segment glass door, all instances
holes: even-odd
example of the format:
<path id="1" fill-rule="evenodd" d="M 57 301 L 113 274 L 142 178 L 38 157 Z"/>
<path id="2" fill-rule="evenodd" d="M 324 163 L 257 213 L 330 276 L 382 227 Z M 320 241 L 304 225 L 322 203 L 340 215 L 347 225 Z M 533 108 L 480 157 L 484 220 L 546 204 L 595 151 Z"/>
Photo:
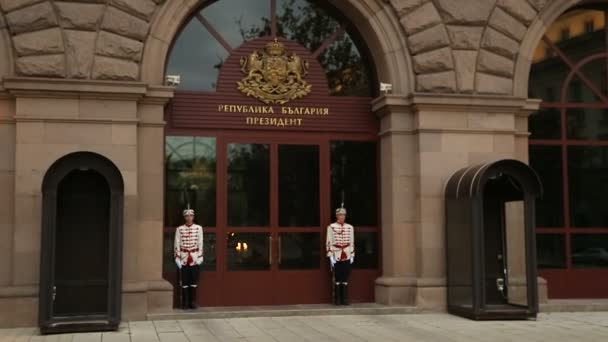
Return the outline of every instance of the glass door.
<path id="1" fill-rule="evenodd" d="M 322 160 L 321 143 L 298 144 L 232 139 L 228 138 L 224 146 L 226 164 L 225 183 L 226 188 L 225 209 L 226 225 L 219 228 L 225 237 L 224 252 L 225 261 L 223 279 L 222 301 L 227 305 L 264 305 L 298 303 L 320 303 L 328 301 L 329 277 L 326 269 L 324 282 L 321 270 L 323 231 L 321 221 L 322 177 L 321 164 L 329 168 Z"/>

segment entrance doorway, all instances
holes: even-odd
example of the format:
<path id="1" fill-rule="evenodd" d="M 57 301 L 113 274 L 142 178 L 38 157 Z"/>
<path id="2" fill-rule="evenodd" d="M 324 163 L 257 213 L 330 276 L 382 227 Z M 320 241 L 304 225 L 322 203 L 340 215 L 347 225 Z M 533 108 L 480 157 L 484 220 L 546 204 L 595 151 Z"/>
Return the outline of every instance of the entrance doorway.
<path id="1" fill-rule="evenodd" d="M 43 187 L 43 216 L 40 281 L 39 323 L 42 333 L 57 332 L 106 330 L 117 329 L 120 319 L 121 300 L 123 180 L 117 168 L 107 159 L 97 154 L 86 152 L 78 152 L 66 156 L 54 163 L 45 176 Z"/>
<path id="2" fill-rule="evenodd" d="M 373 282 L 378 275 L 378 229 L 376 224 L 377 200 L 376 141 L 363 139 L 346 141 L 332 139 L 347 138 L 339 135 L 321 135 L 312 137 L 301 134 L 257 138 L 254 134 L 217 134 L 206 137 L 167 136 L 167 164 L 166 215 L 170 224 L 165 230 L 165 278 L 175 282 L 175 268 L 172 262 L 172 246 L 175 227 L 181 224 L 180 209 L 189 204 L 197 210 L 196 221 L 204 226 L 204 247 L 205 261 L 199 287 L 200 304 L 204 306 L 303 304 L 329 303 L 331 298 L 331 274 L 325 251 L 326 226 L 333 221 L 333 209 L 346 199 L 357 229 L 356 240 L 357 254 L 353 278 L 352 297 L 355 302 L 373 301 Z M 357 162 L 365 160 L 371 165 L 362 169 Z M 348 184 L 349 177 L 360 179 Z"/>
<path id="3" fill-rule="evenodd" d="M 343 201 L 349 212 L 348 221 L 355 226 L 356 254 L 350 289 L 351 302 L 373 302 L 374 282 L 379 275 L 378 163 L 377 159 L 379 120 L 370 110 L 378 88 L 369 52 L 354 26 L 328 3 L 309 0 L 271 0 L 265 1 L 224 0 L 205 3 L 184 25 L 170 52 L 165 75 L 176 84 L 176 92 L 166 111 L 165 263 L 164 277 L 176 284 L 176 269 L 173 258 L 173 240 L 176 227 L 183 223 L 182 210 L 189 204 L 197 212 L 195 220 L 204 227 L 204 259 L 197 297 L 202 306 L 330 303 L 331 275 L 324 247 L 326 228 L 335 218 L 333 212 Z"/>

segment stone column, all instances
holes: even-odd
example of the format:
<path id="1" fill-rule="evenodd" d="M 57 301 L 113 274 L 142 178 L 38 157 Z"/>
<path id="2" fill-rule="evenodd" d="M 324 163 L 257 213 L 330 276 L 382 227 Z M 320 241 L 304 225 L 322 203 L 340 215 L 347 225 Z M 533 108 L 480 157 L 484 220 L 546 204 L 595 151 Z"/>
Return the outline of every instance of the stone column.
<path id="1" fill-rule="evenodd" d="M 373 102 L 373 110 L 380 118 L 382 237 L 383 276 L 376 281 L 376 302 L 386 304 L 406 304 L 425 309 L 444 310 L 446 305 L 444 201 L 444 185 L 453 173 L 462 168 L 472 165 L 507 158 L 527 160 L 527 114 L 537 108 L 538 102 L 507 96 L 459 95 L 418 93 L 406 98 L 394 95 L 381 97 Z"/>
<path id="2" fill-rule="evenodd" d="M 417 206 L 420 211 L 420 220 L 417 226 L 417 256 L 418 264 L 416 305 L 421 308 L 444 309 L 446 304 L 444 200 L 444 185 L 453 173 L 462 168 L 473 165 L 508 158 L 526 161 L 522 145 L 518 151 L 516 144 L 517 139 L 522 139 L 527 152 L 527 133 L 521 131 L 517 124 L 530 110 L 534 110 L 534 104 L 523 99 L 507 96 L 447 95 L 415 94 L 412 99 L 412 104 L 416 109 L 416 128 L 419 145 L 419 158 L 420 190 L 417 196 Z"/>
<path id="3" fill-rule="evenodd" d="M 419 220 L 416 205 L 416 196 L 419 179 L 417 164 L 418 144 L 413 134 L 414 118 L 410 108 L 408 99 L 398 96 L 382 96 L 373 102 L 372 109 L 380 119 L 380 143 L 381 193 L 382 257 L 382 277 L 376 280 L 376 287 L 375 294 L 377 302 L 388 305 L 405 304 L 413 305 L 415 300 L 416 262 L 416 225 Z"/>
<path id="4" fill-rule="evenodd" d="M 149 88 L 142 83 L 45 79 L 13 78 L 4 80 L 4 86 L 16 102 L 14 132 L 4 128 L 6 119 L 0 116 L 0 127 L 6 131 L 0 139 L 6 139 L 9 152 L 0 154 L 2 160 L 14 159 L 14 163 L 9 162 L 7 168 L 14 164 L 14 192 L 8 202 L 14 204 L 10 218 L 14 217 L 12 228 L 10 267 L 2 269 L 11 270 L 9 286 L 0 283 L 0 318 L 10 314 L 9 326 L 35 325 L 38 308 L 38 292 L 41 227 L 42 182 L 49 167 L 62 156 L 77 151 L 89 151 L 103 155 L 113 162 L 121 172 L 124 182 L 123 301 L 123 318 L 144 319 L 146 313 L 155 308 L 171 308 L 172 288 L 161 276 L 162 248 L 163 167 L 162 163 L 163 137 L 163 105 L 172 93 L 171 89 Z M 0 112 L 5 117 L 6 106 L 2 106 Z M 7 283 L 6 276 L 2 274 L 0 281 Z M 10 143 L 12 135 L 15 143 Z"/>
<path id="5" fill-rule="evenodd" d="M 139 199 L 137 211 L 138 220 L 136 229 L 138 238 L 137 253 L 140 257 L 138 261 L 137 281 L 125 285 L 125 292 L 123 305 L 125 317 L 131 319 L 145 319 L 145 313 L 162 310 L 166 311 L 171 310 L 173 303 L 173 286 L 162 278 L 163 260 L 164 171 L 164 106 L 173 95 L 173 87 L 150 87 L 145 97 L 138 103 L 137 114 L 139 121 L 137 132 L 138 195 Z"/>

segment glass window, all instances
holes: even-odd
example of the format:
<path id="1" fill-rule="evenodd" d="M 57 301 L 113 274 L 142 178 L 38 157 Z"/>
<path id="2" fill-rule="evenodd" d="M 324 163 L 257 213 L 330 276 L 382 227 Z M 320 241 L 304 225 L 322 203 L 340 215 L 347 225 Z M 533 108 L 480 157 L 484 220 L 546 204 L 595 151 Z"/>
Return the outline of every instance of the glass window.
<path id="1" fill-rule="evenodd" d="M 608 146 L 572 146 L 568 148 L 568 161 L 569 179 L 571 223 L 572 227 L 608 227 L 608 210 L 605 209 L 608 205 L 608 199 L 605 194 L 608 193 Z"/>
<path id="2" fill-rule="evenodd" d="M 577 234 L 572 236 L 572 245 L 571 243 L 572 263 L 575 268 L 604 268 L 608 267 L 608 234 Z"/>
<path id="3" fill-rule="evenodd" d="M 201 270 L 206 271 L 216 271 L 216 234 L 214 233 L 204 231 L 203 238 L 203 249 L 204 261 L 201 266 Z M 174 254 L 174 242 L 175 234 L 174 232 L 164 233 L 163 258 L 163 268 L 164 272 L 171 272 L 176 270 Z"/>
<path id="4" fill-rule="evenodd" d="M 265 227 L 269 225 L 270 217 L 270 146 L 262 144 L 228 144 L 228 225 L 234 227 Z"/>
<path id="5" fill-rule="evenodd" d="M 540 268 L 566 268 L 565 249 L 565 242 L 564 235 L 560 234 L 536 234 L 537 246 L 537 266 Z"/>
<path id="6" fill-rule="evenodd" d="M 320 267 L 321 253 L 321 242 L 319 233 L 280 233 L 280 255 L 279 268 L 287 270 L 306 269 L 317 269 Z"/>
<path id="7" fill-rule="evenodd" d="M 279 145 L 279 225 L 283 227 L 318 227 L 320 224 L 320 209 L 319 202 L 320 198 L 319 187 L 320 182 L 319 159 L 319 146 L 315 145 Z"/>
<path id="8" fill-rule="evenodd" d="M 165 148 L 166 158 L 166 185 L 165 226 L 176 227 L 183 224 L 183 211 L 188 205 L 196 211 L 195 221 L 205 227 L 215 227 L 216 221 L 216 138 L 177 136 L 167 136 Z"/>
<path id="9" fill-rule="evenodd" d="M 181 81 L 177 90 L 212 91 L 217 88 L 217 78 L 228 53 L 221 42 L 233 49 L 238 49 L 244 42 L 261 37 L 270 37 L 274 29 L 277 35 L 300 44 L 313 53 L 323 46 L 330 45 L 319 57 L 319 61 L 325 69 L 329 80 L 330 94 L 352 96 L 372 96 L 375 90 L 371 85 L 371 76 L 370 63 L 364 58 L 362 46 L 356 46 L 353 37 L 357 35 L 353 30 L 343 34 L 334 42 L 329 41 L 341 27 L 351 27 L 341 21 L 334 12 L 330 5 L 308 0 L 277 0 L 276 11 L 272 13 L 270 0 L 253 1 L 249 0 L 223 0 L 213 1 L 193 16 L 183 30 L 173 46 L 167 68 L 167 75 L 181 75 Z"/>
<path id="10" fill-rule="evenodd" d="M 212 2 L 212 4 L 204 8 L 200 13 L 226 41 L 230 44 L 233 49 L 237 48 L 247 40 L 270 34 L 270 0 L 259 1 L 243 0 L 222 0 Z"/>
<path id="11" fill-rule="evenodd" d="M 330 221 L 335 219 L 335 209 L 339 207 L 343 201 L 348 213 L 347 221 L 355 226 L 376 226 L 378 222 L 377 214 L 378 210 L 377 146 L 376 142 L 339 141 L 331 142 L 331 201 L 332 205 Z"/>
<path id="12" fill-rule="evenodd" d="M 563 208 L 562 161 L 562 154 L 560 146 L 548 146 L 530 145 L 529 150 L 531 167 L 537 172 L 543 185 L 544 196 L 536 201 L 536 225 L 539 227 L 563 227 L 564 223 Z"/>
<path id="13" fill-rule="evenodd" d="M 555 102 L 560 101 L 562 84 L 570 70 L 566 63 L 560 59 L 556 57 L 554 52 L 551 48 L 547 47 L 541 52 L 537 51 L 534 58 L 531 68 L 529 87 L 529 96 L 532 98 L 540 98 L 546 102 Z M 541 42 L 540 46 L 545 44 Z M 546 90 L 548 89 L 557 89 L 555 90 Z"/>
<path id="14" fill-rule="evenodd" d="M 202 25 L 196 18 L 186 25 L 175 42 L 167 66 L 166 75 L 180 75 L 180 83 L 177 87 L 178 90 L 199 91 L 213 91 L 216 89 L 218 76 L 223 63 L 229 54 L 225 49 Z"/>
<path id="15" fill-rule="evenodd" d="M 278 35 L 297 42 L 306 47 L 312 52 L 319 48 L 327 39 L 339 29 L 340 23 L 335 19 L 327 14 L 325 10 L 318 4 L 314 2 L 303 0 L 277 0 L 277 29 Z"/>
<path id="16" fill-rule="evenodd" d="M 364 269 L 374 269 L 378 267 L 379 249 L 378 233 L 372 232 L 355 232 L 355 261 L 353 264 L 353 268 Z"/>
<path id="17" fill-rule="evenodd" d="M 328 81 L 329 91 L 330 95 L 355 96 L 372 96 L 370 74 L 366 66 L 370 65 L 356 47 L 354 41 L 348 33 L 347 33 L 335 42 L 320 56 L 319 61 L 325 70 Z"/>
<path id="18" fill-rule="evenodd" d="M 243 271 L 266 270 L 270 270 L 270 244 L 271 242 L 269 233 L 228 233 L 226 241 L 227 243 L 227 262 L 228 270 L 233 271 Z"/>
<path id="19" fill-rule="evenodd" d="M 567 113 L 568 135 L 568 139 L 589 140 L 608 140 L 608 109 L 580 108 L 574 108 L 572 109 L 568 109 Z"/>
<path id="20" fill-rule="evenodd" d="M 529 118 L 529 129 L 531 133 L 530 139 L 544 139 L 549 140 L 560 139 L 561 136 L 560 111 L 554 108 L 545 108 L 547 109 L 542 109 L 533 114 Z"/>

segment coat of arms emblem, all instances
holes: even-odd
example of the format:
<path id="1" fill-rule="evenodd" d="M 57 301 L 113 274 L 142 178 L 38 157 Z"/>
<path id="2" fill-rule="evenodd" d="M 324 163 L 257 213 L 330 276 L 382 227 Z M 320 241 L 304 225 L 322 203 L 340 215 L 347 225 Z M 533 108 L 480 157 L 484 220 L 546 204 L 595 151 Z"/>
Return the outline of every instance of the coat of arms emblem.
<path id="1" fill-rule="evenodd" d="M 284 104 L 291 100 L 303 97 L 311 92 L 311 85 L 302 78 L 307 74 L 308 67 L 308 63 L 294 53 L 288 53 L 284 45 L 276 39 L 266 45 L 262 53 L 255 51 L 247 57 L 243 57 L 240 62 L 242 72 L 247 76 L 237 83 L 238 89 L 248 96 L 252 96 L 267 104 Z"/>

